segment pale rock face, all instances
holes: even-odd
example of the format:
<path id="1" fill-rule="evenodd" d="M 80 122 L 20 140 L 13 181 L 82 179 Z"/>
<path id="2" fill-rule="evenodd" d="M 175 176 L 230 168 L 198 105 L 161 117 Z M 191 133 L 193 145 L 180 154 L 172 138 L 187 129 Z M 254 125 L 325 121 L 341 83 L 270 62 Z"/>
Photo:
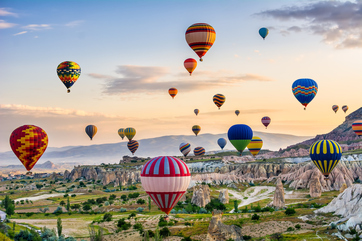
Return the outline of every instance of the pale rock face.
<path id="1" fill-rule="evenodd" d="M 222 189 L 224 190 L 220 190 L 218 199 L 219 199 L 221 203 L 226 204 L 230 203 L 229 202 L 229 198 L 228 191 L 227 189 Z"/>
<path id="2" fill-rule="evenodd" d="M 335 215 L 341 215 L 347 222 L 338 226 L 342 230 L 347 230 L 351 227 L 355 228 L 358 226 L 362 225 L 362 184 L 353 184 L 353 185 L 344 190 L 344 192 L 339 194 L 338 197 L 335 198 L 326 206 L 314 211 L 316 213 L 325 213 L 334 212 Z"/>
<path id="3" fill-rule="evenodd" d="M 269 206 L 272 206 L 276 208 L 280 209 L 285 207 L 285 202 L 284 191 L 283 184 L 281 180 L 282 179 L 278 179 L 276 187 L 272 204 Z"/>
<path id="4" fill-rule="evenodd" d="M 310 182 L 309 186 L 310 190 L 310 195 L 312 198 L 316 197 L 320 197 L 322 193 L 322 189 L 321 184 L 319 178 L 320 178 L 318 174 L 319 172 L 319 170 L 317 170 L 313 172 Z"/>
<path id="5" fill-rule="evenodd" d="M 209 225 L 206 241 L 225 241 L 231 239 L 237 241 L 243 241 L 242 237 L 241 228 L 235 225 L 227 225 L 222 223 L 222 211 L 216 210 L 215 209 L 212 213 L 212 218 Z"/>
<path id="6" fill-rule="evenodd" d="M 193 194 L 192 198 L 191 203 L 196 205 L 200 207 L 204 207 L 211 201 L 210 196 L 210 190 L 208 185 L 200 185 L 198 186 L 194 186 L 193 189 Z"/>
<path id="7" fill-rule="evenodd" d="M 339 192 L 342 193 L 343 193 L 346 188 L 347 190 L 347 186 L 345 182 L 340 189 Z"/>

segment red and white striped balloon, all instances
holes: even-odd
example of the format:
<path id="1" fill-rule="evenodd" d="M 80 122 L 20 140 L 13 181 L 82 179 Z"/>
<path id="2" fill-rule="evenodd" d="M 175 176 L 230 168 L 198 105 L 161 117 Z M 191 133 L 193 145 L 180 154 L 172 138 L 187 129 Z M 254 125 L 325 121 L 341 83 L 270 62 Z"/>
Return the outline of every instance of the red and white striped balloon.
<path id="1" fill-rule="evenodd" d="M 267 127 L 270 123 L 271 121 L 270 117 L 266 116 L 262 118 L 261 121 L 263 125 L 267 128 Z"/>
<path id="2" fill-rule="evenodd" d="M 160 156 L 152 159 L 147 162 L 143 167 L 141 173 L 141 182 L 143 187 L 146 192 L 152 199 L 161 210 L 167 214 L 169 214 L 172 209 L 183 195 L 186 191 L 189 185 L 191 179 L 191 175 L 189 170 L 186 164 L 181 160 L 177 158 L 170 156 Z"/>

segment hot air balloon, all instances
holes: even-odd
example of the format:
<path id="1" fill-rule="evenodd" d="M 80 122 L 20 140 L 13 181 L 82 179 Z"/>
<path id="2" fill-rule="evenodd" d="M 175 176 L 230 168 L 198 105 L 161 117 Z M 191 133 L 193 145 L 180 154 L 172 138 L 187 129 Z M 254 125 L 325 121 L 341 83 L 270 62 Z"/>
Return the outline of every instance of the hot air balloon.
<path id="1" fill-rule="evenodd" d="M 238 124 L 231 126 L 228 131 L 228 138 L 231 143 L 240 153 L 241 154 L 246 147 L 250 142 L 253 136 L 253 132 L 251 128 L 247 125 L 243 124 Z"/>
<path id="2" fill-rule="evenodd" d="M 173 208 L 185 193 L 189 185 L 191 179 L 191 175 L 189 170 L 186 164 L 181 160 L 175 157 L 169 156 L 160 156 L 152 159 L 147 162 L 143 167 L 141 171 L 141 182 L 143 188 L 161 210 L 168 215 Z"/>
<path id="3" fill-rule="evenodd" d="M 196 136 L 197 136 L 201 129 L 202 128 L 198 125 L 194 125 L 192 128 L 192 130 Z"/>
<path id="4" fill-rule="evenodd" d="M 352 123 L 352 128 L 353 130 L 359 137 L 362 136 L 362 120 L 358 120 Z"/>
<path id="5" fill-rule="evenodd" d="M 119 136 L 122 138 L 122 141 L 125 136 L 124 129 L 122 128 L 121 127 L 118 131 Z"/>
<path id="6" fill-rule="evenodd" d="M 216 36 L 216 34 L 214 28 L 208 24 L 204 23 L 197 23 L 192 25 L 186 30 L 185 37 L 188 44 L 200 58 L 200 62 L 204 60 L 202 58 L 206 53 L 212 46 L 215 40 Z"/>
<path id="7" fill-rule="evenodd" d="M 235 110 L 235 114 L 238 116 L 240 113 L 240 111 L 239 110 Z"/>
<path id="8" fill-rule="evenodd" d="M 271 120 L 270 117 L 266 116 L 262 118 L 261 120 L 262 124 L 266 127 L 267 130 L 267 126 L 270 124 Z"/>
<path id="9" fill-rule="evenodd" d="M 348 106 L 347 105 L 344 105 L 343 104 L 342 109 L 344 112 L 345 114 L 347 112 L 348 108 Z"/>
<path id="10" fill-rule="evenodd" d="M 201 156 L 205 154 L 205 149 L 202 147 L 196 147 L 194 150 L 194 155 L 197 156 Z"/>
<path id="11" fill-rule="evenodd" d="M 190 74 L 191 77 L 193 71 L 194 71 L 197 66 L 197 62 L 196 60 L 192 58 L 189 58 L 184 61 L 184 66 L 186 69 Z"/>
<path id="12" fill-rule="evenodd" d="M 223 104 L 225 101 L 225 96 L 221 94 L 217 94 L 213 96 L 213 101 L 218 108 L 220 109 L 220 108 Z"/>
<path id="13" fill-rule="evenodd" d="M 313 99 L 316 95 L 318 90 L 318 86 L 316 82 L 314 80 L 305 78 L 306 79 L 299 79 L 293 82 L 292 89 L 294 95 L 299 102 L 306 107 L 303 109 L 305 110 L 307 106 Z"/>
<path id="14" fill-rule="evenodd" d="M 19 127 L 13 131 L 10 137 L 10 145 L 14 153 L 22 163 L 27 170 L 27 175 L 31 174 L 30 170 L 31 170 L 45 151 L 47 147 L 48 143 L 48 137 L 46 132 L 42 128 L 32 125 L 24 125 Z"/>
<path id="15" fill-rule="evenodd" d="M 173 98 L 177 95 L 178 91 L 176 88 L 170 88 L 168 91 L 169 95 Z"/>
<path id="16" fill-rule="evenodd" d="M 97 132 L 97 127 L 93 125 L 88 125 L 85 129 L 86 134 L 89 136 L 91 140 L 92 140 L 92 139 L 95 135 Z"/>
<path id="17" fill-rule="evenodd" d="M 128 149 L 130 150 L 133 155 L 134 155 L 134 154 L 138 148 L 139 147 L 139 143 L 135 140 L 130 140 L 127 144 Z"/>
<path id="18" fill-rule="evenodd" d="M 125 129 L 124 132 L 125 136 L 129 139 L 130 142 L 135 135 L 136 133 L 136 130 L 134 128 L 130 127 L 129 127 Z"/>
<path id="19" fill-rule="evenodd" d="M 191 150 L 191 145 L 188 143 L 181 143 L 179 147 L 179 148 L 181 152 L 184 156 L 185 158 Z"/>
<path id="20" fill-rule="evenodd" d="M 253 137 L 250 142 L 247 146 L 247 147 L 250 152 L 254 157 L 258 154 L 261 149 L 263 145 L 263 143 L 262 139 L 256 136 L 253 136 Z"/>
<path id="21" fill-rule="evenodd" d="M 338 111 L 339 107 L 338 105 L 334 105 L 333 104 L 332 109 L 335 113 Z"/>
<path id="22" fill-rule="evenodd" d="M 198 115 L 199 111 L 199 109 L 194 109 L 194 112 L 196 116 Z"/>
<path id="23" fill-rule="evenodd" d="M 223 149 L 227 143 L 226 139 L 224 138 L 219 138 L 217 142 L 221 149 Z"/>
<path id="24" fill-rule="evenodd" d="M 77 63 L 70 61 L 65 61 L 61 63 L 60 63 L 57 68 L 57 74 L 59 78 L 67 88 L 67 92 L 69 93 L 72 86 L 77 80 L 79 77 L 81 73 L 81 69 L 79 65 Z"/>
<path id="25" fill-rule="evenodd" d="M 269 30 L 266 28 L 260 28 L 259 31 L 260 36 L 265 40 L 265 38 L 268 34 Z"/>
<path id="26" fill-rule="evenodd" d="M 316 166 L 321 172 L 324 176 L 326 181 L 328 179 L 329 175 L 338 163 L 340 161 L 342 154 L 342 150 L 339 144 L 336 142 L 332 140 L 322 140 L 315 142 L 310 148 L 310 157 Z"/>

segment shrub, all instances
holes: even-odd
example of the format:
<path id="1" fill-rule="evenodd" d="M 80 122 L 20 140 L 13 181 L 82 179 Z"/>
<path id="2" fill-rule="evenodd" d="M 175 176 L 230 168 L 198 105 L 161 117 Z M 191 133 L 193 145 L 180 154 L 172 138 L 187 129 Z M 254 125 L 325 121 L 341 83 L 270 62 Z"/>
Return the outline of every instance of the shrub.
<path id="1" fill-rule="evenodd" d="M 143 227 L 141 223 L 137 223 L 133 225 L 133 228 L 140 231 L 141 232 L 143 232 Z"/>
<path id="2" fill-rule="evenodd" d="M 138 199 L 137 202 L 137 204 L 145 204 L 145 200 L 143 199 Z"/>
<path id="3" fill-rule="evenodd" d="M 103 217 L 103 221 L 107 221 L 108 222 L 112 220 L 112 214 L 110 213 L 105 213 Z"/>
<path id="4" fill-rule="evenodd" d="M 297 229 L 300 229 L 302 227 L 300 226 L 302 225 L 299 224 L 295 225 L 296 230 Z"/>
<path id="5" fill-rule="evenodd" d="M 222 203 L 221 203 L 219 199 L 212 199 L 211 202 L 206 205 L 205 208 L 208 211 L 213 211 L 213 209 L 222 210 L 222 211 L 226 210 L 226 206 Z"/>
<path id="6" fill-rule="evenodd" d="M 143 212 L 144 210 L 144 208 L 140 207 L 139 207 L 135 210 L 138 212 Z"/>
<path id="7" fill-rule="evenodd" d="M 34 213 L 33 212 L 29 212 L 29 213 L 24 214 L 28 217 L 32 216 Z"/>
<path id="8" fill-rule="evenodd" d="M 243 238 L 245 240 L 251 240 L 252 237 L 247 235 L 244 235 Z"/>
<path id="9" fill-rule="evenodd" d="M 206 214 L 207 212 L 207 210 L 203 208 L 200 208 L 199 213 L 202 214 Z"/>
<path id="10" fill-rule="evenodd" d="M 191 240 L 190 236 L 186 237 L 185 237 L 180 240 L 182 241 L 192 241 L 192 238 Z"/>
<path id="11" fill-rule="evenodd" d="M 132 212 L 128 217 L 128 219 L 130 219 L 134 217 L 136 217 L 136 213 L 134 212 Z"/>
<path id="12" fill-rule="evenodd" d="M 292 227 L 289 227 L 288 226 L 287 231 L 293 231 L 296 230 Z"/>
<path id="13" fill-rule="evenodd" d="M 122 208 L 121 207 L 120 212 L 126 212 L 128 210 L 126 208 Z"/>
<path id="14" fill-rule="evenodd" d="M 291 215 L 295 214 L 297 212 L 293 209 L 295 208 L 287 208 L 285 212 L 285 214 L 290 216 Z"/>
<path id="15" fill-rule="evenodd" d="M 170 230 L 166 227 L 162 228 L 159 232 L 160 236 L 164 238 L 165 238 L 171 235 L 171 234 Z"/>
<path id="16" fill-rule="evenodd" d="M 260 216 L 255 213 L 255 215 L 254 213 L 251 219 L 254 220 L 259 220 L 260 218 Z"/>
<path id="17" fill-rule="evenodd" d="M 62 207 L 58 206 L 57 208 L 53 213 L 53 214 L 58 215 L 62 214 L 63 212 Z"/>

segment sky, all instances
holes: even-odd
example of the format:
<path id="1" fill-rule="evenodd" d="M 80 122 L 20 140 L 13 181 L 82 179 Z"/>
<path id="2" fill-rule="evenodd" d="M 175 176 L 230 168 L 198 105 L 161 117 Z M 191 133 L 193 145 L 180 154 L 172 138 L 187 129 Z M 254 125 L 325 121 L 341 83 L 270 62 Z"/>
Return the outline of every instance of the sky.
<path id="1" fill-rule="evenodd" d="M 256 131 L 307 136 L 312 136 L 329 132 L 343 122 L 346 115 L 341 109 L 342 105 L 349 105 L 348 114 L 362 106 L 361 88 L 362 24 L 362 1 L 339 1 L 223 0 L 190 0 L 126 1 L 106 0 L 102 1 L 86 0 L 71 1 L 1 0 L 0 5 L 0 151 L 10 151 L 9 138 L 13 130 L 22 125 L 31 124 L 43 128 L 48 134 L 50 147 L 74 146 L 122 142 L 117 132 L 119 128 L 133 127 L 137 130 L 136 140 L 167 135 L 192 135 L 192 125 L 200 125 L 202 133 L 224 134 L 233 124 L 246 124 Z M 214 26 L 216 33 L 216 41 L 190 77 L 183 65 L 185 58 L 199 59 L 185 41 L 185 31 L 190 25 L 201 22 Z M 310 78 L 316 81 L 319 87 L 317 95 L 305 110 L 292 93 L 291 87 L 294 81 L 301 78 Z M 69 94 L 56 73 L 57 65 L 64 61 L 74 61 L 80 65 L 82 73 Z M 219 93 L 225 95 L 226 101 L 219 111 L 213 102 L 212 96 Z M 84 130 L 88 124 L 96 125 L 99 130 L 91 142 Z M 263 27 L 269 28 L 269 34 L 264 41 L 257 31 Z M 266 130 L 260 119 L 265 116 L 271 117 L 271 123 Z M 173 100 L 168 93 L 170 87 L 178 88 L 178 93 Z M 332 110 L 332 105 L 340 105 L 340 110 L 335 114 Z M 197 117 L 193 112 L 196 107 L 201 111 Z M 234 110 L 240 110 L 239 117 L 234 114 Z"/>

